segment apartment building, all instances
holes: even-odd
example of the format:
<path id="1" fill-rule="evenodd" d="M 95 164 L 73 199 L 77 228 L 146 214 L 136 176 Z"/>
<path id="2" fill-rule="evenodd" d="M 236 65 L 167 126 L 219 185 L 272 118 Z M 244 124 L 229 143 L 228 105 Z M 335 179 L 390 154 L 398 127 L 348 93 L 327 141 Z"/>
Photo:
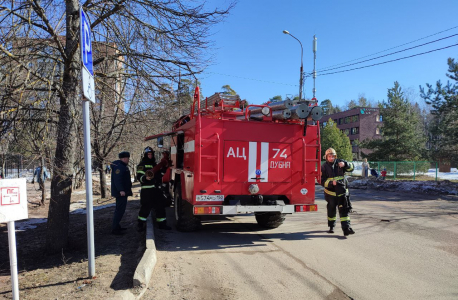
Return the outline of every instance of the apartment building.
<path id="1" fill-rule="evenodd" d="M 58 50 L 55 41 L 49 39 L 27 38 L 16 38 L 10 45 L 10 50 L 16 57 L 20 58 L 20 63 L 2 56 L 0 67 L 0 87 L 13 86 L 27 86 L 22 96 L 25 102 L 39 106 L 42 101 L 48 101 L 54 96 L 52 92 L 51 84 L 62 80 L 63 72 L 63 64 Z M 103 110 L 103 115 L 108 117 L 114 114 L 117 109 L 123 110 L 123 101 L 121 101 L 121 96 L 123 89 L 120 69 L 123 70 L 123 57 L 119 55 L 119 51 L 115 43 L 101 42 L 92 42 L 94 61 L 99 62 L 94 67 L 95 75 L 98 79 L 96 85 L 96 107 Z M 37 74 L 46 80 L 37 80 L 30 72 Z M 59 36 L 59 40 L 63 45 L 65 42 L 65 36 Z M 56 99 L 56 107 L 59 103 Z"/>
<path id="2" fill-rule="evenodd" d="M 348 136 L 352 145 L 352 152 L 355 159 L 361 159 L 361 151 L 367 154 L 371 151 L 367 149 L 360 149 L 355 142 L 359 141 L 363 141 L 367 139 L 376 139 L 381 138 L 381 133 L 383 121 L 383 117 L 380 113 L 379 108 L 365 107 L 358 107 L 350 110 L 323 116 L 320 121 L 321 126 L 325 126 L 329 119 L 331 119 L 335 122 L 337 127 Z"/>

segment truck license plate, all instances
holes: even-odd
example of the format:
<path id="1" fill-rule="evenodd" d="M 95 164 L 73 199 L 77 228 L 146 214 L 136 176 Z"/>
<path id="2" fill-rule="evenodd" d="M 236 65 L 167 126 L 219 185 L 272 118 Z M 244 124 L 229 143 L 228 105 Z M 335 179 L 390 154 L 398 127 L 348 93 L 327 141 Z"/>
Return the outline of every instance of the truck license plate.
<path id="1" fill-rule="evenodd" d="M 224 195 L 196 195 L 196 201 L 224 201 Z"/>

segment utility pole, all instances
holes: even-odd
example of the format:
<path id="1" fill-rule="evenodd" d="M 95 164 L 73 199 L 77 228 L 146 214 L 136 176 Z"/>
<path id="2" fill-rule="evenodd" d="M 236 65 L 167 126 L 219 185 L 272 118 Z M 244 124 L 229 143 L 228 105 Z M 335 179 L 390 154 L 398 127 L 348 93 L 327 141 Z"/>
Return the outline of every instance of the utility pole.
<path id="1" fill-rule="evenodd" d="M 182 115 L 181 106 L 181 68 L 179 71 L 179 75 L 178 90 L 177 97 L 178 95 L 179 109 L 179 117 L 180 119 Z"/>
<path id="2" fill-rule="evenodd" d="M 317 43 L 317 39 L 315 35 L 314 36 L 313 40 L 313 44 L 314 62 L 313 79 L 313 98 L 315 98 L 316 90 L 315 86 L 316 76 L 316 61 Z"/>
<path id="3" fill-rule="evenodd" d="M 303 100 L 302 99 L 303 81 L 303 48 L 302 44 L 299 39 L 298 39 L 294 36 L 288 31 L 287 30 L 283 30 L 283 33 L 289 35 L 298 41 L 301 47 L 301 59 L 300 74 L 299 91 L 299 101 Z"/>

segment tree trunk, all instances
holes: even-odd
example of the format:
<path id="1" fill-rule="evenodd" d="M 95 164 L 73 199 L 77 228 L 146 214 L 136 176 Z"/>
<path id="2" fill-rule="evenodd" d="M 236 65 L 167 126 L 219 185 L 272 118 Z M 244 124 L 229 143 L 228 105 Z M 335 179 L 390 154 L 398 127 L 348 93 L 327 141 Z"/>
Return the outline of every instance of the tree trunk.
<path id="1" fill-rule="evenodd" d="M 46 193 L 45 183 L 44 174 L 44 158 L 45 157 L 41 156 L 41 168 L 40 173 L 39 175 L 41 179 L 43 179 L 44 180 L 39 180 L 39 184 L 42 192 L 41 201 L 40 205 L 43 206 L 45 205 Z"/>
<path id="2" fill-rule="evenodd" d="M 46 251 L 49 253 L 55 253 L 60 251 L 67 246 L 69 226 L 69 209 L 72 189 L 73 165 L 76 144 L 75 129 L 75 122 L 74 118 L 76 113 L 75 107 L 79 107 L 80 103 L 77 91 L 79 79 L 77 73 L 79 56 L 77 50 L 79 33 L 79 2 L 76 0 L 66 0 L 66 39 L 63 81 L 63 94 L 60 95 L 60 106 L 58 128 L 57 145 L 55 155 L 53 173 L 51 184 L 51 198 L 48 216 L 46 243 Z"/>
<path id="3" fill-rule="evenodd" d="M 2 154 L 2 163 L 0 171 L 1 171 L 1 175 L 0 173 L 2 179 L 4 179 L 6 177 L 5 174 L 5 156 L 3 152 Z"/>
<path id="4" fill-rule="evenodd" d="M 101 196 L 102 200 L 103 199 L 107 197 L 106 193 L 107 189 L 106 174 L 105 175 L 104 170 L 101 170 L 100 173 L 101 176 L 100 177 Z"/>
<path id="5" fill-rule="evenodd" d="M 104 164 L 103 160 L 97 159 L 96 157 L 96 161 L 98 172 L 99 170 L 100 186 L 100 191 L 101 197 L 102 199 L 106 198 L 106 189 L 107 191 L 106 184 L 106 177 L 105 173 Z"/>

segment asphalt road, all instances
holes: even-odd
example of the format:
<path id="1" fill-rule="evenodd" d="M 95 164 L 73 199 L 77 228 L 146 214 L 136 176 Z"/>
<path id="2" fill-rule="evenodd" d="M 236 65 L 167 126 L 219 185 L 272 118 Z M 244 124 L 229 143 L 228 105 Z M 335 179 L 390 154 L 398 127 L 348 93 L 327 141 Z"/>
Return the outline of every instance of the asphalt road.
<path id="1" fill-rule="evenodd" d="M 353 205 L 355 212 L 351 214 L 352 224 L 356 234 L 346 239 L 339 229 L 333 234 L 327 234 L 326 203 L 320 190 L 317 194 L 318 212 L 289 215 L 283 225 L 273 230 L 261 230 L 256 223 L 254 216 L 240 216 L 205 222 L 199 232 L 183 233 L 175 231 L 156 231 L 156 237 L 158 262 L 144 299 L 385 299 L 458 299 L 458 198 L 387 192 L 359 190 L 352 190 Z"/>

